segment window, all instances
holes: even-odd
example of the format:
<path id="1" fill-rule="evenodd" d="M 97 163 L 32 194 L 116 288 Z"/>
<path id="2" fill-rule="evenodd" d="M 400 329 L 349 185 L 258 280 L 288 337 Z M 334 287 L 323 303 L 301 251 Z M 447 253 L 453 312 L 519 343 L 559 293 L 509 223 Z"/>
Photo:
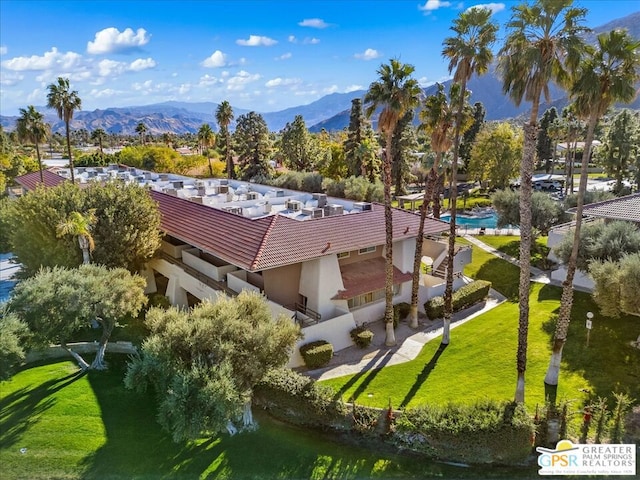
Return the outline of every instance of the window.
<path id="1" fill-rule="evenodd" d="M 372 247 L 368 247 L 360 249 L 359 250 L 359 254 L 362 255 L 375 252 L 376 250 L 376 246 L 370 246 Z"/>
<path id="2" fill-rule="evenodd" d="M 366 293 L 352 298 L 348 300 L 348 307 L 351 309 L 360 307 L 385 299 L 385 288 L 374 291 Z M 394 284 L 393 292 L 394 296 L 399 294 L 400 290 L 400 284 Z"/>
<path id="3" fill-rule="evenodd" d="M 340 259 L 346 258 L 350 257 L 350 252 L 341 252 L 337 254 L 337 258 Z"/>

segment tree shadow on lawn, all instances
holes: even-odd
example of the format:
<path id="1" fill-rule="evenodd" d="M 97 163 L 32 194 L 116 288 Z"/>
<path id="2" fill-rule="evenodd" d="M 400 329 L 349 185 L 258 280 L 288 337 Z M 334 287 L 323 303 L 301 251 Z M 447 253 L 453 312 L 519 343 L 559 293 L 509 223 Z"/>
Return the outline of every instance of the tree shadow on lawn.
<path id="1" fill-rule="evenodd" d="M 350 401 L 356 400 L 359 396 L 366 388 L 379 372 L 390 360 L 393 354 L 393 350 L 381 348 L 378 351 L 361 371 L 356 374 L 339 389 L 334 396 L 334 399 L 340 399 L 345 392 L 359 381 L 363 376 L 367 375 L 362 382 L 350 397 Z M 381 363 L 377 364 L 379 360 Z"/>
<path id="2" fill-rule="evenodd" d="M 260 426 L 255 432 L 244 432 L 231 437 L 225 434 L 194 442 L 175 443 L 156 421 L 157 407 L 153 393 L 139 394 L 126 390 L 123 384 L 124 366 L 110 363 L 110 372 L 90 372 L 89 379 L 101 409 L 107 442 L 83 460 L 83 478 L 173 478 L 360 478 L 365 478 L 381 467 L 377 462 L 379 455 L 359 449 L 356 455 L 347 447 L 320 440 L 320 432 L 300 429 L 276 422 L 259 411 L 254 412 Z M 418 475 L 421 470 L 417 465 L 414 475 Z M 398 466 L 390 462 L 389 468 Z"/>
<path id="3" fill-rule="evenodd" d="M 599 313 L 599 309 L 589 294 L 582 292 L 574 292 L 574 299 L 567 340 L 564 346 L 562 358 L 563 363 L 558 383 L 562 384 L 562 369 L 567 369 L 585 378 L 593 386 L 590 392 L 572 391 L 576 398 L 584 398 L 585 393 L 593 397 L 606 397 L 613 399 L 612 392 L 624 392 L 637 400 L 640 399 L 640 350 L 631 346 L 630 342 L 637 338 L 638 324 L 637 318 L 630 315 L 623 315 L 617 318 L 606 317 Z M 543 323 L 542 328 L 549 336 L 551 343 L 555 332 L 558 308 L 550 318 Z M 589 310 L 595 314 L 588 347 L 586 344 L 587 333 L 586 324 L 586 314 Z M 549 286 L 549 290 L 541 289 L 539 299 L 558 299 L 556 292 L 559 288 Z"/>
<path id="4" fill-rule="evenodd" d="M 2 434 L 0 438 L 0 449 L 7 449 L 16 443 L 28 429 L 39 421 L 40 415 L 50 409 L 57 401 L 50 396 L 85 376 L 83 371 L 79 370 L 66 376 L 47 381 L 33 388 L 26 387 L 11 393 L 0 401 L 0 430 Z M 28 368 L 35 366 L 31 364 Z"/>
<path id="5" fill-rule="evenodd" d="M 499 258 L 493 258 L 482 265 L 475 275 L 476 280 L 486 280 L 492 282 L 492 288 L 504 295 L 510 301 L 517 301 L 518 297 L 519 279 L 519 267 Z"/>
<path id="6" fill-rule="evenodd" d="M 425 364 L 424 368 L 417 377 L 415 382 L 399 406 L 400 409 L 404 409 L 409 403 L 425 382 L 435 367 L 440 357 L 449 344 L 441 344 L 429 362 Z"/>

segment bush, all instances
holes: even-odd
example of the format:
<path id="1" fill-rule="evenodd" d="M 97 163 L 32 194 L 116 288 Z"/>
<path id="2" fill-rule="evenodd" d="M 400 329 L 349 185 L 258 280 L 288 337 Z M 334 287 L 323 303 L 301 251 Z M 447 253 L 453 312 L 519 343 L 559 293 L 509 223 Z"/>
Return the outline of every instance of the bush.
<path id="1" fill-rule="evenodd" d="M 533 422 L 523 406 L 512 402 L 483 401 L 472 405 L 451 404 L 444 406 L 425 406 L 406 411 L 397 421 L 394 442 L 401 447 L 436 458 L 468 463 L 487 463 L 510 464 L 524 462 L 531 452 L 531 442 L 534 432 Z"/>
<path id="2" fill-rule="evenodd" d="M 325 340 L 319 340 L 304 345 L 300 347 L 300 352 L 304 360 L 305 364 L 308 368 L 318 368 L 327 365 L 333 356 L 333 345 Z"/>
<path id="3" fill-rule="evenodd" d="M 452 294 L 452 302 L 453 312 L 459 311 L 472 305 L 486 298 L 491 287 L 491 282 L 481 280 L 477 280 L 461 288 Z M 432 319 L 437 318 L 442 318 L 444 315 L 444 299 L 441 295 L 426 302 L 424 306 L 428 317 Z"/>
<path id="4" fill-rule="evenodd" d="M 405 302 L 401 302 L 393 306 L 394 324 L 394 328 L 396 328 L 399 322 L 404 319 L 409 315 L 410 311 L 410 304 Z"/>
<path id="5" fill-rule="evenodd" d="M 288 422 L 300 425 L 328 428 L 347 428 L 347 407 L 340 401 L 335 399 L 335 391 L 330 387 L 318 383 L 309 377 L 301 375 L 287 368 L 273 369 L 254 387 L 254 401 L 263 407 L 276 417 Z"/>
<path id="6" fill-rule="evenodd" d="M 373 339 L 374 335 L 370 330 L 363 326 L 359 326 L 352 330 L 351 330 L 350 334 L 352 339 L 357 346 L 363 349 L 368 347 L 371 343 Z"/>

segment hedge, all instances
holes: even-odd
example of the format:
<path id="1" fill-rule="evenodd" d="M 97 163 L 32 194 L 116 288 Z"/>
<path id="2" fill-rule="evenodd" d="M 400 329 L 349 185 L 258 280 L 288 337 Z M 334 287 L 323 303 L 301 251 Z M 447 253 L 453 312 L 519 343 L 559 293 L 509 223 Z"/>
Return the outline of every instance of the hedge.
<path id="1" fill-rule="evenodd" d="M 371 343 L 373 339 L 374 335 L 372 331 L 367 328 L 363 326 L 359 326 L 352 330 L 351 330 L 350 334 L 352 339 L 357 346 L 364 349 L 368 347 Z"/>
<path id="2" fill-rule="evenodd" d="M 392 442 L 402 448 L 434 458 L 474 464 L 486 463 L 503 464 L 514 464 L 523 463 L 531 452 L 535 428 L 532 420 L 522 405 L 511 402 L 484 401 L 471 405 L 424 406 L 406 411 L 396 422 L 396 431 Z"/>
<path id="3" fill-rule="evenodd" d="M 452 302 L 453 312 L 459 311 L 472 305 L 486 298 L 491 287 L 491 282 L 482 280 L 477 280 L 458 289 L 452 296 Z M 438 296 L 426 302 L 424 306 L 427 315 L 430 319 L 441 318 L 444 316 L 444 297 Z"/>
<path id="4" fill-rule="evenodd" d="M 333 356 L 333 345 L 325 340 L 318 340 L 301 346 L 300 351 L 306 366 L 309 368 L 318 368 L 327 365 Z"/>

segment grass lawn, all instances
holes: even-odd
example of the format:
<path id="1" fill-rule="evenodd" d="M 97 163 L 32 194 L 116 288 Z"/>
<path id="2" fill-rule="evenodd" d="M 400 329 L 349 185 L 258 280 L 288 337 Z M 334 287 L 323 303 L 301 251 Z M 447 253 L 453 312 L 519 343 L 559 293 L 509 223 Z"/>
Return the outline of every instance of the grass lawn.
<path id="1" fill-rule="evenodd" d="M 3 480 L 18 479 L 188 479 L 209 478 L 232 479 L 411 478 L 437 477 L 454 478 L 529 478 L 536 473 L 532 469 L 460 468 L 379 451 L 338 443 L 319 432 L 306 431 L 276 422 L 256 411 L 260 427 L 257 431 L 234 436 L 222 435 L 195 442 L 175 444 L 155 421 L 155 405 L 151 395 L 138 395 L 124 389 L 122 381 L 124 366 L 122 361 L 113 363 L 109 371 L 81 375 L 71 361 L 60 362 L 28 368 L 16 374 L 11 380 L 0 384 L 0 476 Z"/>
<path id="2" fill-rule="evenodd" d="M 519 236 L 504 236 L 485 235 L 476 237 L 481 241 L 493 247 L 497 250 L 515 258 L 519 258 L 519 253 L 520 243 Z M 546 259 L 550 249 L 546 246 L 548 237 L 540 235 L 532 246 L 531 259 L 532 266 L 545 270 L 549 268 L 550 261 Z"/>
<path id="3" fill-rule="evenodd" d="M 476 278 L 492 281 L 495 288 L 510 299 L 500 306 L 453 330 L 451 344 L 443 350 L 438 341 L 428 342 L 416 359 L 407 363 L 322 382 L 333 387 L 343 399 L 367 405 L 386 406 L 390 403 L 395 407 L 416 406 L 424 403 L 471 402 L 483 398 L 512 399 L 515 390 L 516 376 L 515 355 L 517 343 L 518 309 L 518 268 L 479 249 L 474 247 L 473 262 L 465 268 L 465 273 Z M 640 399 L 640 350 L 632 348 L 629 343 L 638 336 L 637 318 L 629 316 L 614 319 L 602 317 L 589 295 L 577 292 L 575 296 L 574 306 L 568 341 L 564 350 L 562 370 L 557 395 L 558 399 L 575 399 L 582 404 L 587 398 L 582 389 L 588 389 L 596 396 L 611 396 L 612 391 L 625 391 L 635 399 Z M 530 299 L 530 316 L 526 396 L 527 405 L 532 409 L 538 404 L 544 404 L 545 397 L 544 376 L 549 362 L 553 332 L 555 327 L 554 316 L 558 312 L 561 289 L 550 285 L 532 284 Z M 587 310 L 596 312 L 590 346 L 585 346 L 586 331 L 584 325 Z"/>

